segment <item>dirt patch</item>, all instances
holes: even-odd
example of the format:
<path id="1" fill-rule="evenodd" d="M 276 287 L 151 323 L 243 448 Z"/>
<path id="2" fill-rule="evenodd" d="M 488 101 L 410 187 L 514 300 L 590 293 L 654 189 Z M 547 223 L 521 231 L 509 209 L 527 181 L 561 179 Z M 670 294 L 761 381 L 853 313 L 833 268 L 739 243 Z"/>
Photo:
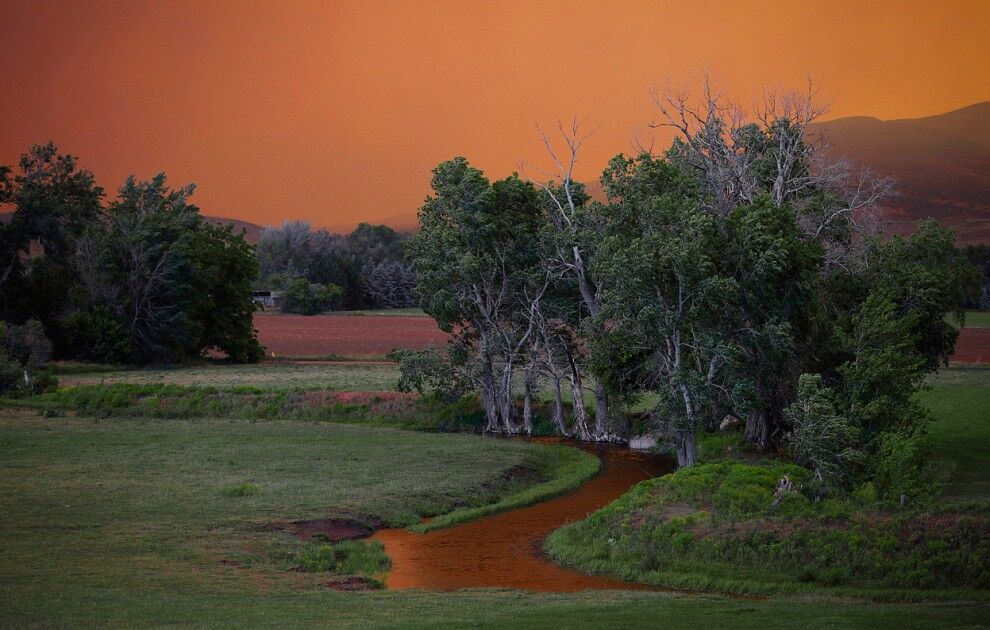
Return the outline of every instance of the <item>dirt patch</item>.
<path id="1" fill-rule="evenodd" d="M 343 576 L 339 578 L 322 583 L 327 588 L 333 590 L 350 592 L 376 590 L 380 587 L 374 582 L 359 576 Z"/>
<path id="2" fill-rule="evenodd" d="M 964 328 L 960 332 L 956 345 L 955 352 L 949 360 L 956 363 L 979 364 L 990 363 L 990 328 Z"/>
<path id="3" fill-rule="evenodd" d="M 296 536 L 302 540 L 310 540 L 316 537 L 332 543 L 368 537 L 383 524 L 374 518 L 361 519 L 344 517 L 329 518 L 272 523 L 262 528 L 271 531 L 282 531 Z"/>

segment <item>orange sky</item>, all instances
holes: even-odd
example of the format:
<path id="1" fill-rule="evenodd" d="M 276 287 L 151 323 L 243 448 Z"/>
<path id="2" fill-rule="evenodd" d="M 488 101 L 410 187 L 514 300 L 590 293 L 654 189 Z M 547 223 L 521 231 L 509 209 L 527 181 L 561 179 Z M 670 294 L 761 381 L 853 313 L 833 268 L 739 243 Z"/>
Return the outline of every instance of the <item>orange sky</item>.
<path id="1" fill-rule="evenodd" d="M 579 177 L 595 179 L 609 155 L 629 150 L 632 133 L 652 118 L 648 89 L 695 80 L 705 68 L 746 103 L 765 85 L 801 86 L 810 73 L 831 102 L 831 117 L 861 114 L 887 118 L 929 116 L 990 98 L 990 2 L 644 2 L 252 2 L 80 2 L 28 2 L 0 0 L 0 59 L 4 60 L 0 101 L 0 163 L 11 163 L 32 143 L 53 139 L 93 171 L 104 186 L 115 189 L 129 172 L 144 178 L 164 169 L 175 186 L 192 180 L 199 186 L 194 199 L 205 212 L 271 225 L 291 217 L 333 227 L 412 214 L 427 193 L 430 169 L 443 159 L 462 154 L 493 177 L 509 174 L 519 159 L 543 159 L 534 124 L 576 114 L 602 128 L 589 143 Z"/>

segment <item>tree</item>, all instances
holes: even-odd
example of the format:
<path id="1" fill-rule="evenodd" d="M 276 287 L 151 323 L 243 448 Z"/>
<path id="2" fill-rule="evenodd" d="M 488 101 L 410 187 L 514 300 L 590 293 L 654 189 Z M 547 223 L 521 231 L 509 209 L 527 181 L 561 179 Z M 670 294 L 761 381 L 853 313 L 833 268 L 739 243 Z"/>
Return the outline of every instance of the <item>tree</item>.
<path id="1" fill-rule="evenodd" d="M 99 223 L 89 229 L 79 243 L 76 264 L 85 289 L 85 299 L 78 314 L 71 320 L 83 338 L 95 334 L 97 322 L 109 320 L 105 334 L 117 333 L 118 339 L 98 346 L 112 356 L 94 356 L 94 348 L 79 348 L 80 356 L 111 362 L 167 362 L 198 355 L 210 348 L 218 348 L 236 360 L 257 361 L 263 354 L 253 331 L 250 289 L 257 267 L 251 247 L 228 229 L 211 227 L 202 220 L 197 207 L 187 202 L 195 187 L 191 185 L 175 190 L 169 189 L 162 173 L 144 183 L 129 177 Z"/>
<path id="2" fill-rule="evenodd" d="M 573 296 L 576 301 L 571 311 L 576 314 L 575 329 L 591 326 L 593 321 L 600 321 L 601 307 L 600 287 L 594 275 L 594 263 L 595 250 L 601 237 L 600 214 L 595 212 L 600 206 L 589 206 L 589 198 L 583 185 L 573 180 L 574 170 L 583 144 L 591 135 L 582 132 L 577 118 L 573 118 L 568 129 L 558 120 L 557 129 L 566 152 L 558 152 L 551 137 L 541 129 L 541 139 L 554 166 L 549 170 L 537 169 L 547 179 L 542 185 L 545 195 L 545 212 L 550 230 L 549 246 L 542 262 L 549 273 L 565 276 L 572 280 L 577 291 Z M 609 407 L 609 396 L 604 383 L 601 379 L 595 385 L 595 420 L 594 439 L 604 441 L 621 439 L 614 429 Z M 581 374 L 583 358 L 576 354 L 569 354 L 576 421 L 580 433 L 584 425 L 583 394 L 581 387 Z"/>
<path id="3" fill-rule="evenodd" d="M 539 195 L 533 186 L 515 176 L 490 184 L 481 171 L 471 167 L 463 157 L 441 163 L 433 172 L 432 187 L 434 192 L 419 211 L 421 230 L 410 238 L 406 251 L 417 278 L 417 296 L 424 311 L 436 320 L 441 329 L 454 335 L 453 343 L 466 350 L 463 368 L 479 389 L 486 416 L 486 430 L 514 433 L 519 430 L 513 409 L 512 378 L 536 335 L 540 301 L 550 282 L 540 263 L 540 245 L 543 226 Z"/>
<path id="4" fill-rule="evenodd" d="M 303 278 L 299 278 L 290 282 L 285 291 L 284 302 L 282 309 L 284 313 L 292 313 L 306 315 L 315 315 L 332 309 L 334 305 L 343 295 L 343 291 L 339 286 L 331 284 L 326 286 L 309 282 Z"/>
<path id="5" fill-rule="evenodd" d="M 845 485 L 854 475 L 854 467 L 862 461 L 862 452 L 856 447 L 859 439 L 856 428 L 839 412 L 836 402 L 837 393 L 822 385 L 821 375 L 802 374 L 799 381 L 797 400 L 787 408 L 785 415 L 793 428 L 786 441 L 798 462 L 809 466 L 814 470 L 815 478 L 823 489 Z"/>
<path id="6" fill-rule="evenodd" d="M 412 306 L 415 301 L 412 295 L 413 275 L 402 259 L 402 246 L 408 236 L 383 225 L 361 224 L 348 235 L 332 234 L 325 229 L 313 230 L 309 224 L 300 222 L 284 222 L 280 228 L 269 228 L 264 231 L 257 247 L 258 258 L 261 266 L 258 284 L 262 288 L 286 288 L 289 282 L 302 277 L 312 284 L 339 286 L 343 292 L 339 300 L 339 307 L 352 309 L 369 308 L 402 308 Z"/>
<path id="7" fill-rule="evenodd" d="M 723 273 L 722 257 L 726 244 L 716 217 L 699 204 L 699 190 L 675 165 L 645 156 L 631 162 L 618 157 L 603 178 L 610 186 L 612 219 L 598 248 L 594 271 L 600 279 L 601 307 L 597 348 L 623 347 L 640 349 L 634 387 L 654 392 L 659 396 L 652 415 L 674 439 L 679 465 L 688 467 L 696 462 L 695 435 L 713 399 L 713 390 L 725 387 L 724 379 L 738 350 L 731 335 L 731 315 L 739 288 L 735 278 Z M 648 180 L 649 184 L 635 185 L 628 178 Z M 621 375 L 611 377 L 612 382 L 623 380 Z M 610 369 L 623 370 L 623 364 Z"/>
<path id="8" fill-rule="evenodd" d="M 0 320 L 0 394 L 15 391 L 38 393 L 57 383 L 56 379 L 45 371 L 45 366 L 52 354 L 52 345 L 46 336 L 43 325 L 36 320 L 31 320 L 21 325 L 11 325 Z"/>
<path id="9" fill-rule="evenodd" d="M 29 152 L 21 156 L 18 169 L 0 166 L 0 206 L 8 204 L 14 208 L 8 223 L 0 223 L 0 316 L 14 322 L 23 322 L 32 318 L 40 320 L 54 338 L 56 354 L 63 354 L 72 340 L 61 333 L 61 320 L 70 308 L 79 280 L 72 266 L 78 237 L 100 216 L 103 191 L 95 183 L 92 173 L 78 168 L 76 158 L 59 152 L 54 144 L 34 145 Z"/>

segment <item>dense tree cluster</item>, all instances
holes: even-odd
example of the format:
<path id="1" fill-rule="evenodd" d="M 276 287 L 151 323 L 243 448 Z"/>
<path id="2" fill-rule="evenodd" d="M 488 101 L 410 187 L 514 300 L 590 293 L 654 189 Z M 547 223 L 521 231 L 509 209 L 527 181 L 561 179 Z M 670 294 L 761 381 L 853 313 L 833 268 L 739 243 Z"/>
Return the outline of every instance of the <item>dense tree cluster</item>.
<path id="1" fill-rule="evenodd" d="M 305 290 L 299 280 L 304 280 L 313 292 L 325 292 L 334 294 L 317 312 L 334 309 L 388 308 L 404 308 L 416 305 L 413 295 L 414 279 L 410 266 L 403 261 L 402 245 L 407 235 L 382 225 L 360 224 L 350 235 L 332 234 L 325 229 L 313 230 L 309 224 L 301 222 L 286 222 L 279 228 L 269 228 L 264 231 L 257 247 L 257 255 L 262 269 L 256 285 L 261 289 L 300 292 Z M 304 312 L 293 308 L 287 299 L 286 312 Z"/>
<path id="2" fill-rule="evenodd" d="M 664 436 L 674 446 L 681 466 L 695 463 L 695 435 L 733 418 L 744 426 L 745 438 L 755 449 L 786 448 L 814 470 L 823 491 L 861 475 L 906 479 L 924 454 L 925 413 L 912 397 L 926 376 L 951 355 L 957 334 L 946 315 L 957 315 L 977 284 L 976 272 L 954 246 L 952 233 L 924 222 L 910 238 L 883 239 L 871 226 L 872 211 L 890 190 L 890 181 L 828 160 L 809 129 L 822 112 L 808 95 L 770 95 L 751 122 L 707 90 L 697 108 L 685 96 L 656 96 L 659 119 L 678 134 L 667 152 L 614 157 L 600 179 L 606 200 L 594 202 L 571 174 L 584 138 L 577 125 L 558 128 L 566 151 L 557 153 L 550 138 L 543 136 L 554 165 L 545 183 L 533 184 L 515 176 L 491 183 L 462 157 L 441 164 L 433 171 L 433 193 L 419 212 L 421 229 L 408 243 L 421 306 L 454 338 L 440 364 L 473 382 L 480 394 L 489 430 L 512 433 L 532 429 L 532 394 L 542 382 L 554 393 L 553 420 L 561 432 L 584 439 L 615 440 L 629 436 L 628 402 L 648 400 L 647 429 Z M 594 392 L 595 418 L 591 423 L 582 404 L 574 404 L 567 420 L 561 381 L 570 383 L 572 401 L 585 401 L 584 391 Z M 888 492 L 907 492 L 910 484 L 889 482 Z M 437 372 L 439 363 L 408 356 Z"/>
<path id="3" fill-rule="evenodd" d="M 36 146 L 21 158 L 19 169 L 0 168 L 0 201 L 13 209 L 9 222 L 0 227 L 0 318 L 15 324 L 37 319 L 52 340 L 54 356 L 109 362 L 171 362 L 217 350 L 238 361 L 256 361 L 264 354 L 253 330 L 251 286 L 258 271 L 252 248 L 229 228 L 215 227 L 203 220 L 197 207 L 188 202 L 194 186 L 170 190 L 163 174 L 143 183 L 129 177 L 114 200 L 103 206 L 104 194 L 88 171 L 78 169 L 74 157 L 60 154 L 54 145 Z"/>

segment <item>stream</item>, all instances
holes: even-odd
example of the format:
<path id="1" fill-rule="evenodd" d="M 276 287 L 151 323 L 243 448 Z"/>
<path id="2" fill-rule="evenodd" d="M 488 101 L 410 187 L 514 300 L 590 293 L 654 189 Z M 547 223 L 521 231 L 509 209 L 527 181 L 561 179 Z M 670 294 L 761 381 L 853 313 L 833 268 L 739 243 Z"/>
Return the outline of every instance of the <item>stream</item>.
<path id="1" fill-rule="evenodd" d="M 669 458 L 616 446 L 573 444 L 598 456 L 602 462 L 601 473 L 570 493 L 535 505 L 487 517 L 450 528 L 419 534 L 402 529 L 382 529 L 371 538 L 383 542 L 393 564 L 385 586 L 392 589 L 452 590 L 476 587 L 497 587 L 549 592 L 573 592 L 591 589 L 616 589 L 641 590 L 649 587 L 602 576 L 588 575 L 559 566 L 548 558 L 542 548 L 544 538 L 560 526 L 579 520 L 614 500 L 639 481 L 671 472 L 674 466 Z"/>

